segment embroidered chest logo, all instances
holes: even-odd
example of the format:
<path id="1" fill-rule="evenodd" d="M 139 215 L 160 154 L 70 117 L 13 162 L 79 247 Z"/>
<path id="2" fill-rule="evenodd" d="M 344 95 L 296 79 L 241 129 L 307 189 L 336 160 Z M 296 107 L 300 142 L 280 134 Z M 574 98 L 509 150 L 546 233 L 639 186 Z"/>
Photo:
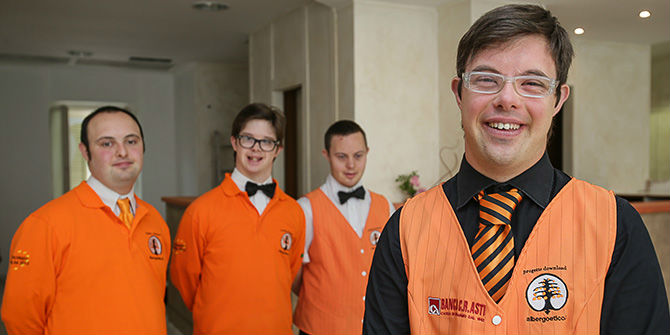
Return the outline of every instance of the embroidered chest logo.
<path id="1" fill-rule="evenodd" d="M 564 307 L 568 298 L 568 292 L 567 287 L 563 280 L 557 276 L 549 273 L 544 273 L 532 280 L 528 286 L 526 293 L 526 298 L 529 305 L 534 311 L 541 312 L 548 314 L 553 310 L 558 311 Z"/>
<path id="2" fill-rule="evenodd" d="M 372 245 L 372 246 L 376 246 L 377 243 L 381 234 L 378 230 L 375 230 L 371 232 L 369 238 Z"/>
<path id="3" fill-rule="evenodd" d="M 173 243 L 173 251 L 175 255 L 181 254 L 182 253 L 186 251 L 186 243 L 183 239 L 177 238 L 176 238 Z"/>
<path id="4" fill-rule="evenodd" d="M 30 265 L 30 255 L 27 251 L 19 249 L 10 257 L 10 267 L 15 271 Z"/>
<path id="5" fill-rule="evenodd" d="M 486 304 L 473 300 L 457 298 L 428 297 L 428 308 L 427 313 L 429 315 L 452 318 L 460 318 L 474 321 L 483 322 L 485 321 L 486 313 Z"/>
<path id="6" fill-rule="evenodd" d="M 155 235 L 151 235 L 148 240 L 148 248 L 151 254 L 153 254 L 149 257 L 152 259 L 164 259 L 161 257 L 156 257 L 162 255 L 162 244 L 160 239 Z"/>
<path id="7" fill-rule="evenodd" d="M 440 315 L 440 309 L 441 311 L 440 304 L 440 300 L 439 298 L 435 298 L 429 297 L 428 299 L 428 303 L 429 307 L 428 310 L 428 314 L 433 315 Z"/>
<path id="8" fill-rule="evenodd" d="M 280 245 L 282 249 L 282 250 L 286 251 L 290 250 L 292 245 L 293 241 L 291 233 L 287 233 L 289 232 L 283 234 L 280 241 Z"/>

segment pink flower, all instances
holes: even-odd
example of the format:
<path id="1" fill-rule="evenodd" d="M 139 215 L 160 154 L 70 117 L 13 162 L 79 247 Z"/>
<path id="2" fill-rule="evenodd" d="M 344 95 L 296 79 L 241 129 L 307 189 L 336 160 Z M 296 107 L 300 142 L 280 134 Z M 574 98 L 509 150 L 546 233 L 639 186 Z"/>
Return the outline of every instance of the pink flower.
<path id="1" fill-rule="evenodd" d="M 419 187 L 420 185 L 419 176 L 417 175 L 415 175 L 410 178 L 410 184 L 415 187 Z"/>

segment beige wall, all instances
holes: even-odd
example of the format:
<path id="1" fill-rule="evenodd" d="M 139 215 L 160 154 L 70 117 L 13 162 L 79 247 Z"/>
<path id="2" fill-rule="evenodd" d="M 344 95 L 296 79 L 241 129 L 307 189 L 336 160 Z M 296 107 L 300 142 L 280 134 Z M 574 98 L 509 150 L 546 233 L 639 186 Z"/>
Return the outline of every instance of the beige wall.
<path id="1" fill-rule="evenodd" d="M 652 68 L 651 75 L 652 80 L 651 87 L 651 109 L 650 132 L 651 138 L 650 149 L 651 153 L 650 172 L 650 179 L 654 182 L 651 186 L 653 192 L 658 188 L 658 192 L 666 194 L 670 194 L 670 42 L 653 46 Z"/>
<path id="2" fill-rule="evenodd" d="M 595 41 L 573 38 L 576 56 L 568 80 L 573 87 L 573 99 L 574 109 L 571 116 L 572 124 L 565 125 L 568 137 L 572 133 L 572 167 L 565 169 L 574 176 L 623 194 L 630 193 L 638 193 L 644 191 L 649 174 L 649 121 L 650 99 L 650 62 L 651 58 L 649 46 Z"/>
<path id="3" fill-rule="evenodd" d="M 435 180 L 440 172 L 436 154 L 439 150 L 438 135 L 438 107 L 437 12 L 434 8 L 391 4 L 368 1 L 355 1 L 354 6 L 355 102 L 355 119 L 367 132 L 370 151 L 364 183 L 372 189 L 388 196 L 393 202 L 404 199 L 394 181 L 397 176 L 417 170 L 424 184 Z"/>
<path id="4" fill-rule="evenodd" d="M 213 132 L 217 131 L 222 134 L 222 140 L 223 144 L 229 144 L 230 132 L 233 119 L 237 112 L 248 103 L 248 68 L 246 64 L 196 63 L 190 63 L 175 70 L 176 99 L 177 103 L 176 118 L 177 122 L 176 135 L 179 155 L 178 160 L 178 175 L 180 190 L 180 195 L 200 195 L 215 186 L 215 177 L 213 145 Z M 222 150 L 221 153 L 227 161 L 227 166 L 232 166 L 232 150 Z"/>
<path id="5" fill-rule="evenodd" d="M 283 91 L 301 87 L 301 102 L 298 115 L 299 169 L 298 193 L 303 194 L 320 185 L 328 174 L 328 166 L 320 153 L 323 146 L 323 134 L 328 126 L 335 120 L 338 113 L 336 79 L 338 58 L 336 36 L 340 33 L 335 22 L 341 19 L 333 9 L 318 3 L 312 3 L 275 20 L 250 36 L 250 93 L 252 101 L 269 103 L 283 109 Z M 283 188 L 284 176 L 284 157 L 281 153 L 274 165 L 273 176 Z"/>

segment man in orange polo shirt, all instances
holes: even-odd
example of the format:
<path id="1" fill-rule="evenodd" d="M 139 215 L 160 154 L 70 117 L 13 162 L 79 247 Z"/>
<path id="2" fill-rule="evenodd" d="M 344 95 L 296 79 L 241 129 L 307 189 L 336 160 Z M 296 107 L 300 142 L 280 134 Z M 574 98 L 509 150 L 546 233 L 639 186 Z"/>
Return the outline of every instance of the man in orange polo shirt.
<path id="1" fill-rule="evenodd" d="M 300 293 L 295 313 L 295 325 L 305 334 L 355 334 L 361 332 L 362 326 L 367 275 L 378 238 L 386 222 L 396 208 L 383 196 L 365 189 L 361 182 L 369 151 L 364 130 L 352 120 L 340 120 L 331 125 L 325 133 L 325 148 L 322 153 L 329 163 L 331 172 L 322 186 L 298 200 L 305 214 L 306 226 L 306 239 L 302 270 L 295 283 L 294 291 Z"/>
<path id="2" fill-rule="evenodd" d="M 257 102 L 244 107 L 232 122 L 231 141 L 235 154 L 235 170 L 227 175 L 220 185 L 199 197 L 188 207 L 183 216 L 174 243 L 174 249 L 170 272 L 171 280 L 178 289 L 187 307 L 193 312 L 194 334 L 220 334 L 225 333 L 244 334 L 292 334 L 291 285 L 300 266 L 304 244 L 304 217 L 297 202 L 282 191 L 271 177 L 273 162 L 281 150 L 285 119 L 280 110 Z"/>
<path id="3" fill-rule="evenodd" d="M 163 301 L 170 240 L 167 225 L 156 210 L 134 194 L 134 184 L 143 166 L 144 139 L 142 129 L 136 117 L 127 110 L 107 105 L 96 110 L 85 118 L 82 124 L 80 150 L 87 162 L 91 174 L 90 178 L 62 196 L 49 202 L 26 218 L 17 231 L 12 241 L 8 274 L 2 305 L 2 318 L 9 334 L 166 334 L 165 310 Z"/>

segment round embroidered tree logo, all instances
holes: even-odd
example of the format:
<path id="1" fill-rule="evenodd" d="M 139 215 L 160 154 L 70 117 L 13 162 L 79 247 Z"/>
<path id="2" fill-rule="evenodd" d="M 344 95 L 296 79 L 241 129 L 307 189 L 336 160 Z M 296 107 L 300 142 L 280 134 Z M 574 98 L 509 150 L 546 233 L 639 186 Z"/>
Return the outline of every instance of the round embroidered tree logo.
<path id="1" fill-rule="evenodd" d="M 568 296 L 568 292 L 566 284 L 558 277 L 552 274 L 546 273 L 538 276 L 532 280 L 527 289 L 527 302 L 532 309 L 539 312 L 543 311 L 547 314 L 549 314 L 551 310 L 560 310 L 566 304 Z"/>

